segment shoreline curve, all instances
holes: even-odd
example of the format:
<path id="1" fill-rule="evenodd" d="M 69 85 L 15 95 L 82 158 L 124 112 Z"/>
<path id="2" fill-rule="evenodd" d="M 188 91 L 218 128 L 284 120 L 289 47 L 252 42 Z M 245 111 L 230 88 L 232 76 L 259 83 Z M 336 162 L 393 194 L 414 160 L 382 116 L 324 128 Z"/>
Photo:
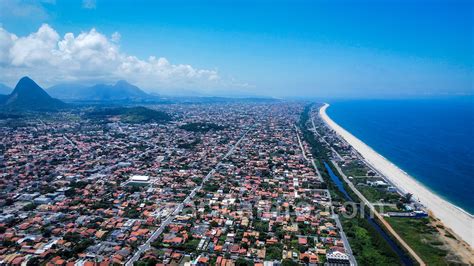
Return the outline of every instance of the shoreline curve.
<path id="1" fill-rule="evenodd" d="M 355 149 L 364 159 L 368 163 L 377 170 L 396 187 L 402 191 L 413 194 L 413 198 L 417 200 L 429 210 L 432 212 L 435 217 L 439 218 L 444 225 L 449 228 L 461 239 L 470 245 L 471 249 L 474 245 L 474 216 L 470 214 L 461 208 L 449 202 L 433 192 L 383 156 L 378 153 L 369 146 L 333 121 L 327 114 L 326 109 L 330 106 L 326 102 L 319 110 L 319 114 L 325 123 Z"/>

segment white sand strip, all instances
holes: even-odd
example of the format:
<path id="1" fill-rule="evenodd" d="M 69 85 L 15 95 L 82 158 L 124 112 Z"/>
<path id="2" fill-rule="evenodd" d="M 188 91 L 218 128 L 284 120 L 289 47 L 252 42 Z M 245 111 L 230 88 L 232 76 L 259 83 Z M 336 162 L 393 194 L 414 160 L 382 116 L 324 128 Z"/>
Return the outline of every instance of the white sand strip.
<path id="1" fill-rule="evenodd" d="M 402 191 L 408 192 L 413 194 L 413 198 L 419 200 L 419 202 L 425 206 L 438 218 L 442 221 L 445 226 L 449 228 L 472 247 L 474 247 L 474 217 L 465 211 L 442 198 L 431 191 L 426 187 L 378 153 L 370 147 L 347 131 L 336 123 L 326 114 L 326 109 L 330 105 L 326 104 L 320 109 L 319 113 L 323 120 L 338 134 L 357 150 L 371 166 L 378 170 L 382 174 L 391 182 Z M 450 180 L 447 177 L 446 182 L 455 182 L 455 180 Z"/>

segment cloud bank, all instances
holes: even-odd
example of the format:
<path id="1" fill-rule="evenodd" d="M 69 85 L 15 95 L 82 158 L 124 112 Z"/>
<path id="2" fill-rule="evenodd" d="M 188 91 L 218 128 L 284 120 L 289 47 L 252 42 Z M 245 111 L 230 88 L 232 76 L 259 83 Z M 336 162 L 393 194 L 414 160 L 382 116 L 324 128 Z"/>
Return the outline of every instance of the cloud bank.
<path id="1" fill-rule="evenodd" d="M 43 24 L 37 31 L 25 36 L 21 37 L 9 32 L 0 26 L 0 68 L 1 74 L 0 81 L 9 84 L 14 84 L 20 76 L 28 75 L 38 81 L 44 86 L 48 86 L 58 83 L 84 81 L 111 82 L 120 79 L 125 79 L 151 90 L 161 88 L 207 88 L 216 87 L 223 84 L 216 70 L 199 69 L 187 64 L 172 64 L 166 58 L 151 56 L 146 60 L 138 58 L 120 51 L 119 42 L 121 37 L 118 31 L 109 37 L 99 32 L 95 29 L 75 35 L 70 32 L 61 37 L 49 24 Z"/>

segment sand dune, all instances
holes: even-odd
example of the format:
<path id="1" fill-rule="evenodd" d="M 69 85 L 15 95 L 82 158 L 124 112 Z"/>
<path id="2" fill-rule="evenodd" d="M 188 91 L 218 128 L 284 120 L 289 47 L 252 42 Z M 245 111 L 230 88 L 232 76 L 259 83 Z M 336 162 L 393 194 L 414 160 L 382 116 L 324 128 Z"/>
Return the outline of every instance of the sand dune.
<path id="1" fill-rule="evenodd" d="M 320 109 L 319 113 L 323 120 L 335 131 L 357 150 L 365 159 L 371 165 L 402 191 L 412 193 L 414 198 L 425 206 L 438 218 L 442 221 L 445 226 L 449 228 L 462 239 L 468 243 L 472 248 L 474 245 L 474 217 L 460 208 L 447 201 L 431 191 L 429 189 L 392 163 L 363 142 L 354 136 L 336 123 L 326 114 L 326 109 L 330 105 L 326 104 Z"/>

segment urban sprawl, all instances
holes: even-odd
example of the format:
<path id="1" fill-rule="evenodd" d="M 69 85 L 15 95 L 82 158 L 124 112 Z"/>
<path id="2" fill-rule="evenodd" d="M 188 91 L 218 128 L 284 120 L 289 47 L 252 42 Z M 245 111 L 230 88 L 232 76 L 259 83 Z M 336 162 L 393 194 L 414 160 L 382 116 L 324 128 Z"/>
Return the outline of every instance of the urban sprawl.
<path id="1" fill-rule="evenodd" d="M 331 207 L 331 198 L 315 168 L 302 152 L 309 153 L 304 143 L 299 142 L 299 130 L 295 126 L 304 105 L 291 103 L 274 105 L 180 105 L 160 107 L 174 118 L 172 122 L 161 124 L 150 123 L 128 124 L 112 119 L 101 121 L 74 119 L 77 114 L 61 113 L 49 118 L 30 119 L 21 127 L 2 127 L 1 210 L 0 222 L 2 245 L 0 252 L 1 263 L 19 265 L 25 262 L 41 263 L 46 261 L 48 265 L 105 265 L 152 261 L 165 264 L 201 264 L 232 265 L 251 260 L 257 265 L 275 261 L 289 260 L 316 264 L 327 261 L 349 261 L 341 231 Z"/>
<path id="2" fill-rule="evenodd" d="M 301 116 L 308 104 L 297 102 L 263 103 L 168 104 L 148 107 L 170 115 L 170 121 L 159 123 L 154 122 L 130 123 L 116 116 L 98 117 L 87 116 L 88 108 L 29 116 L 16 124 L 5 119 L 0 125 L 1 150 L 0 161 L 0 265 L 7 265 L 241 265 L 357 265 L 356 260 L 341 222 L 341 215 L 347 211 L 346 206 L 334 197 L 322 175 L 324 165 L 315 162 L 313 150 L 303 135 L 308 131 L 331 151 L 329 159 L 366 195 L 377 195 L 367 200 L 369 204 L 385 196 L 383 206 L 389 209 L 384 216 L 425 216 L 423 209 L 386 181 L 323 123 L 317 114 L 318 108 L 309 111 L 309 121 L 301 124 Z"/>

